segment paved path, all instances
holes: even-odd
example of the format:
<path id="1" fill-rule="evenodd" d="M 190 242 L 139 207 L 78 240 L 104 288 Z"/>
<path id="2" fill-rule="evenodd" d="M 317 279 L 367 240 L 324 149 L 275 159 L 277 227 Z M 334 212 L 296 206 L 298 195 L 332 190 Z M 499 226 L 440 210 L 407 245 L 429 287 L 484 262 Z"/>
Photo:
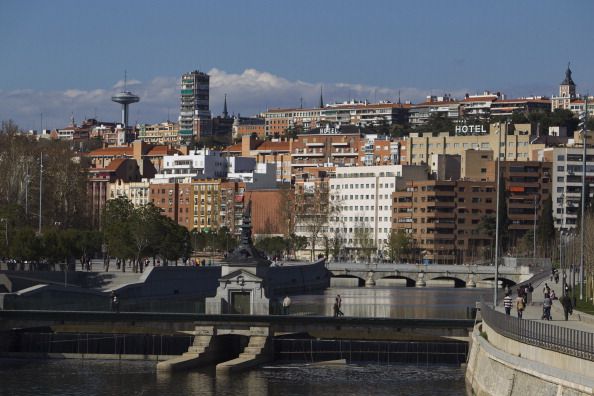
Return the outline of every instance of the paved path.
<path id="1" fill-rule="evenodd" d="M 544 279 L 533 283 L 534 292 L 532 294 L 532 301 L 529 302 L 523 314 L 523 319 L 529 320 L 533 320 L 559 326 L 590 332 L 594 332 L 594 322 L 587 322 L 579 319 L 578 312 L 574 310 L 573 315 L 570 315 L 568 321 L 564 321 L 563 309 L 559 300 L 553 301 L 553 306 L 551 312 L 552 320 L 550 321 L 541 319 L 543 311 L 542 307 L 544 296 L 543 290 L 547 282 L 551 290 L 555 291 L 558 298 L 562 295 L 562 291 L 561 280 L 558 285 L 553 281 L 551 282 L 548 277 Z M 497 308 L 498 311 L 505 312 L 501 301 Z M 514 302 L 512 308 L 511 315 L 517 315 Z M 515 289 L 511 296 L 515 299 L 517 296 Z"/>

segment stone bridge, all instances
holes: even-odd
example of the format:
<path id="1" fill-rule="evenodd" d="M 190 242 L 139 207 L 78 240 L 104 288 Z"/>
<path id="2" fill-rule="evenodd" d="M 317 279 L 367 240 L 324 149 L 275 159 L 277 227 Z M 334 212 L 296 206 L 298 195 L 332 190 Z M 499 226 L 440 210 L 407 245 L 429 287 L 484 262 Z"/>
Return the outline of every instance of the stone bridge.
<path id="1" fill-rule="evenodd" d="M 331 284 L 335 286 L 365 286 L 369 287 L 378 285 L 405 285 L 409 287 L 442 286 L 461 287 L 492 287 L 495 276 L 495 267 L 480 265 L 434 265 L 412 264 L 375 263 L 330 262 L 326 265 L 332 276 Z M 511 286 L 529 279 L 537 272 L 542 272 L 545 268 L 526 266 L 511 266 L 501 265 L 499 269 L 498 279 L 502 287 Z"/>

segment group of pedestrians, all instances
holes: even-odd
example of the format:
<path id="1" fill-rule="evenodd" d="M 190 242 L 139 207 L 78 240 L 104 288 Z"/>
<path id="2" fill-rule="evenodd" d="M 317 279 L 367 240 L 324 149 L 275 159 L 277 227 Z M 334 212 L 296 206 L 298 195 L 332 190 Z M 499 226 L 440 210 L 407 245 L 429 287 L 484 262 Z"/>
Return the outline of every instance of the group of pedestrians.
<path id="1" fill-rule="evenodd" d="M 525 310 L 528 304 L 531 303 L 531 299 L 534 289 L 531 283 L 518 287 L 517 292 L 517 297 L 513 299 L 510 291 L 507 291 L 503 300 L 503 304 L 506 315 L 510 315 L 513 307 L 515 306 L 518 318 L 522 319 Z M 568 321 L 568 316 L 572 314 L 573 308 L 568 292 L 565 290 L 561 298 L 557 298 L 555 291 L 551 289 L 546 281 L 543 290 L 543 299 L 541 320 L 552 320 L 551 309 L 555 300 L 558 300 L 561 304 L 563 308 L 565 321 Z"/>

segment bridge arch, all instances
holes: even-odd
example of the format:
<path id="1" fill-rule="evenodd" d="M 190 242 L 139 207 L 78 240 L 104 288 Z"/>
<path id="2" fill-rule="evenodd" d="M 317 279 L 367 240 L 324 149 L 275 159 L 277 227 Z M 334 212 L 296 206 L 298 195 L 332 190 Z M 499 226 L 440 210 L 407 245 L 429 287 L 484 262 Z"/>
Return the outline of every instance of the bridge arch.
<path id="1" fill-rule="evenodd" d="M 513 280 L 514 279 L 509 279 L 503 276 L 498 276 L 499 283 L 500 281 L 501 283 L 503 288 L 515 286 L 518 283 Z M 489 276 L 479 279 L 482 281 L 489 281 L 493 282 L 495 278 L 493 277 L 495 276 Z"/>
<path id="2" fill-rule="evenodd" d="M 457 288 L 465 288 L 466 286 L 466 281 L 457 277 L 453 276 L 449 276 L 445 275 L 447 276 L 438 276 L 430 278 L 430 280 L 447 280 L 454 281 L 454 287 Z"/>
<path id="3" fill-rule="evenodd" d="M 402 275 L 388 275 L 377 279 L 402 279 L 406 281 L 406 287 L 415 287 L 416 285 L 416 280 L 413 279 L 409 277 Z"/>
<path id="4" fill-rule="evenodd" d="M 340 279 L 351 280 L 349 279 L 356 280 L 357 280 L 357 287 L 361 287 L 365 286 L 365 279 L 362 278 L 358 276 L 350 274 L 343 274 L 337 275 L 333 274 L 330 279 L 337 279 L 340 283 Z"/>

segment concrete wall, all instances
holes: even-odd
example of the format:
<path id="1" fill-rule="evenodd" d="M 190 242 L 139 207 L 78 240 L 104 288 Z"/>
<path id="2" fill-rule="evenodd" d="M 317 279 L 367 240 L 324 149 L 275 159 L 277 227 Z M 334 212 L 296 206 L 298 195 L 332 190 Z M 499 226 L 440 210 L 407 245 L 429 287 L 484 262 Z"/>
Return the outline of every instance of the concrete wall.
<path id="1" fill-rule="evenodd" d="M 471 346 L 466 373 L 466 383 L 468 394 L 477 395 L 535 395 L 544 396 L 575 395 L 591 395 L 594 391 L 594 380 L 592 368 L 593 362 L 586 361 L 559 353 L 527 345 L 511 340 L 496 333 L 484 323 L 474 329 L 471 339 Z"/>

